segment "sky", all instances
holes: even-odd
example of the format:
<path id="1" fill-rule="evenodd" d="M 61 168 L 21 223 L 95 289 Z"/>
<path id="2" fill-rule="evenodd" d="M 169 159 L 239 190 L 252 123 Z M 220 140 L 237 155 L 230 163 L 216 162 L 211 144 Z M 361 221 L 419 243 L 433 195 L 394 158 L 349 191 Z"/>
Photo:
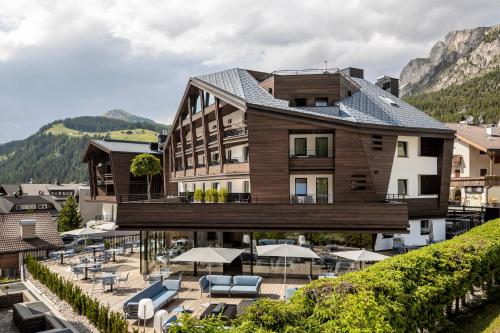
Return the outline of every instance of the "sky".
<path id="1" fill-rule="evenodd" d="M 121 109 L 165 123 L 172 121 L 189 77 L 233 67 L 268 71 L 288 69 L 324 68 L 326 59 L 329 67 L 342 68 L 350 66 L 364 69 L 366 78 L 372 80 L 381 75 L 399 76 L 401 70 L 412 58 L 427 57 L 431 47 L 451 30 L 498 24 L 500 16 L 499 0 L 420 0 L 416 1 L 304 0 L 203 0 L 167 0 L 0 0 L 0 143 L 27 137 L 46 123 L 59 119 L 84 115 L 99 115 L 111 109 Z"/>

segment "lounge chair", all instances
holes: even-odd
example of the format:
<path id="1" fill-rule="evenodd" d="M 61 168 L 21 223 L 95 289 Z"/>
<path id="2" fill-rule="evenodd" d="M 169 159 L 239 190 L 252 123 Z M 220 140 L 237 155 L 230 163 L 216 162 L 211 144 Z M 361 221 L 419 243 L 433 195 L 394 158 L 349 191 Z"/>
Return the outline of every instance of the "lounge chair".
<path id="1" fill-rule="evenodd" d="M 163 281 L 158 281 L 149 286 L 133 296 L 126 301 L 123 305 L 123 310 L 125 314 L 127 319 L 137 319 L 138 306 L 140 300 L 146 298 L 150 298 L 153 300 L 154 310 L 156 311 L 164 306 L 171 300 L 175 297 L 178 297 L 178 293 L 180 289 L 180 281 L 176 280 L 165 280 Z"/>

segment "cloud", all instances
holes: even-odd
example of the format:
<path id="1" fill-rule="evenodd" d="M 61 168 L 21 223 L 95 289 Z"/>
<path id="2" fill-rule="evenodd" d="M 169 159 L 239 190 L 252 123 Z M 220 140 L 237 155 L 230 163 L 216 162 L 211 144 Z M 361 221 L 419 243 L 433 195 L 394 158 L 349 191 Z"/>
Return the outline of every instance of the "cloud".
<path id="1" fill-rule="evenodd" d="M 427 56 L 431 46 L 451 30 L 498 23 L 499 11 L 496 1 L 396 1 L 285 0 L 265 1 L 248 0 L 174 1 L 138 0 L 49 0 L 2 0 L 0 7 L 0 142 L 27 136 L 47 121 L 72 116 L 102 113 L 109 109 L 118 108 L 165 122 L 172 118 L 187 80 L 190 76 L 234 66 L 265 70 L 322 67 L 326 58 L 331 67 L 357 66 L 365 69 L 369 80 L 381 74 L 398 75 L 401 69 L 411 58 Z"/>

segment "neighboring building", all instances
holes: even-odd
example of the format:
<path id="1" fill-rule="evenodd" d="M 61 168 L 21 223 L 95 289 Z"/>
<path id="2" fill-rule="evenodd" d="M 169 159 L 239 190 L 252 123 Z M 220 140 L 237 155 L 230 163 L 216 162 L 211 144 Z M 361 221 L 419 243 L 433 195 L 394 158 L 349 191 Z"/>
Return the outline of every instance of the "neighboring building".
<path id="1" fill-rule="evenodd" d="M 92 220 L 98 220 L 102 218 L 103 212 L 103 203 L 95 200 L 91 200 L 90 186 L 80 186 L 77 191 L 76 197 L 78 204 L 79 209 L 82 219 L 82 223 L 86 223 Z"/>
<path id="2" fill-rule="evenodd" d="M 23 256 L 29 254 L 36 257 L 46 257 L 48 251 L 63 248 L 63 243 L 60 237 L 53 219 L 48 212 L 36 212 L 32 213 L 12 213 L 6 214 L 0 213 L 0 278 L 18 278 Z"/>
<path id="3" fill-rule="evenodd" d="M 441 123 L 391 94 L 398 82 L 385 78 L 380 87 L 363 79 L 363 70 L 349 68 L 341 71 L 297 71 L 265 73 L 240 69 L 233 69 L 192 78 L 188 82 L 172 126 L 172 132 L 163 146 L 163 185 L 157 185 L 153 202 L 147 203 L 144 190 L 133 190 L 132 178 L 128 171 L 130 156 L 115 159 L 111 148 L 92 140 L 83 159 L 89 166 L 92 196 L 96 200 L 117 202 L 117 222 L 120 228 L 141 230 L 144 245 L 141 267 L 144 272 L 150 270 L 156 249 L 171 247 L 171 239 L 180 233 L 194 246 L 213 244 L 229 247 L 242 245 L 242 239 L 257 238 L 259 242 L 272 231 L 289 239 L 305 232 L 309 239 L 327 239 L 333 242 L 338 235 L 346 245 L 353 240 L 359 246 L 371 246 L 377 250 L 393 248 L 393 236 L 400 236 L 407 245 L 424 245 L 430 240 L 444 240 L 454 132 Z M 195 189 L 228 189 L 230 204 L 189 204 Z M 252 260 L 248 267 L 252 273 L 255 264 Z"/>
<path id="4" fill-rule="evenodd" d="M 11 195 L 7 196 L 0 196 L 0 213 L 15 213 L 38 212 L 48 212 L 53 216 L 57 216 L 58 210 L 53 203 L 45 197 L 37 195 L 24 195 L 20 196 L 16 195 L 12 196 Z"/>
<path id="5" fill-rule="evenodd" d="M 100 207 L 94 207 L 93 210 L 100 212 L 90 220 L 111 221 L 116 221 L 117 204 L 124 195 L 126 198 L 132 197 L 137 200 L 146 199 L 147 185 L 145 177 L 136 177 L 130 173 L 130 167 L 133 157 L 142 153 L 156 154 L 158 158 L 163 159 L 163 153 L 159 148 L 157 143 L 149 143 L 128 141 L 112 140 L 91 140 L 88 145 L 82 161 L 88 164 L 90 179 L 90 196 L 88 201 L 101 203 Z M 154 197 L 163 196 L 163 180 L 162 175 L 153 176 L 151 191 Z"/>
<path id="6" fill-rule="evenodd" d="M 446 124 L 451 128 L 455 130 L 456 132 L 452 162 L 450 200 L 462 205 L 471 206 L 500 206 L 500 131 L 497 127 L 465 124 Z"/>

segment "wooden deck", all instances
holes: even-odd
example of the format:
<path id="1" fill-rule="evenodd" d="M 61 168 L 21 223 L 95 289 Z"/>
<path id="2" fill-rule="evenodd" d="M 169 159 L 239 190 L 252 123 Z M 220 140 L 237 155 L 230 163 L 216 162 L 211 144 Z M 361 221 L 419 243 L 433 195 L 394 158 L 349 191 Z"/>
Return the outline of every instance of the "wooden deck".
<path id="1" fill-rule="evenodd" d="M 45 263 L 50 269 L 66 279 L 71 280 L 89 294 L 100 300 L 101 303 L 109 305 L 110 309 L 114 311 L 122 312 L 122 306 L 125 301 L 139 291 L 149 285 L 149 284 L 140 273 L 139 266 L 139 254 L 137 253 L 118 257 L 116 263 L 112 262 L 104 266 L 104 271 L 116 269 L 117 272 L 129 272 L 129 284 L 131 288 L 123 287 L 118 285 L 113 292 L 103 291 L 101 284 L 94 284 L 89 280 L 76 279 L 71 272 L 69 263 L 61 264 L 57 261 L 46 261 Z M 208 295 L 204 294 L 201 298 L 198 280 L 203 273 L 201 268 L 198 273 L 198 277 L 186 274 L 183 276 L 181 288 L 178 299 L 174 299 L 164 308 L 171 312 L 177 307 L 181 305 L 192 311 L 194 316 L 200 316 L 205 309 L 203 305 L 209 302 Z M 284 295 L 284 286 L 282 278 L 274 277 L 272 278 L 265 278 L 262 285 L 260 297 L 267 297 L 273 299 L 278 299 Z M 250 297 L 241 298 L 237 297 L 212 297 L 212 303 L 224 302 L 228 304 L 236 304 L 238 308 L 238 313 L 241 313 L 245 307 L 251 304 L 255 300 Z M 307 279 L 299 279 L 293 278 L 287 280 L 287 287 L 297 287 L 308 283 Z M 153 318 L 147 322 L 147 332 L 153 332 Z M 130 327 L 136 327 L 138 320 L 129 320 Z M 79 261 L 78 257 L 71 259 L 75 263 Z M 182 266 L 176 265 L 175 269 L 182 269 Z M 191 267 L 185 267 L 188 271 Z M 176 276 L 175 272 L 171 275 Z"/>

